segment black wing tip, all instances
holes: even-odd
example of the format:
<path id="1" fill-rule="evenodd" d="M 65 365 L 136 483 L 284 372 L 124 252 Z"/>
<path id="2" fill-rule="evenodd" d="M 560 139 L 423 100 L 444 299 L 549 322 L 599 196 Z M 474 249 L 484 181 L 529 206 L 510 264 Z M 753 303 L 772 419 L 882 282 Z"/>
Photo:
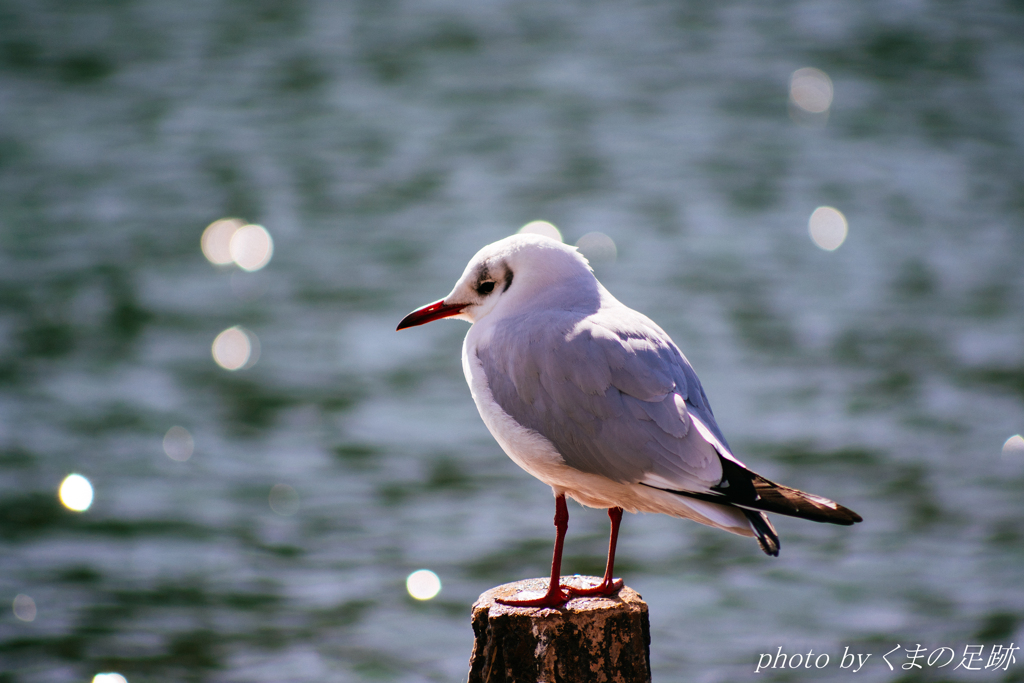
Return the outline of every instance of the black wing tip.
<path id="1" fill-rule="evenodd" d="M 820 523 L 825 523 L 843 526 L 852 526 L 863 521 L 862 517 L 855 512 L 838 504 L 833 503 L 834 507 L 830 506 L 806 505 L 793 506 L 784 504 L 780 505 L 767 504 L 754 506 L 755 508 L 769 512 Z"/>
<path id="2" fill-rule="evenodd" d="M 835 524 L 846 526 L 850 526 L 863 521 L 863 517 L 854 511 L 843 506 L 837 504 L 837 511 L 846 514 L 845 518 L 840 518 L 825 520 L 828 522 Z"/>
<path id="3" fill-rule="evenodd" d="M 863 518 L 856 512 L 827 498 L 775 483 L 751 471 L 753 487 L 758 498 L 751 508 L 817 522 L 848 526 L 861 522 Z"/>
<path id="4" fill-rule="evenodd" d="M 794 489 L 789 490 L 801 495 L 799 509 L 791 513 L 779 510 L 779 514 L 785 514 L 815 522 L 833 524 L 843 526 L 850 526 L 863 521 L 862 517 L 854 511 L 833 501 L 811 494 L 805 494 Z"/>

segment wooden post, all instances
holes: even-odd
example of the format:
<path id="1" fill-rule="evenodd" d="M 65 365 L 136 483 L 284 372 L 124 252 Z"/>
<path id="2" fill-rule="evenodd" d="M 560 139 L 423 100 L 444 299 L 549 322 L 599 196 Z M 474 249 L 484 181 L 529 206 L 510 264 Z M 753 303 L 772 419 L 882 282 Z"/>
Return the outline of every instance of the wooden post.
<path id="1" fill-rule="evenodd" d="M 483 593 L 473 607 L 472 620 L 475 640 L 467 683 L 554 683 L 559 680 L 591 683 L 647 683 L 651 682 L 650 663 L 650 632 L 647 605 L 638 593 L 627 587 L 608 597 L 576 597 L 559 609 L 511 607 L 495 602 L 495 598 L 528 598 L 543 595 L 549 579 L 530 579 L 495 587 Z M 562 584 L 582 587 L 599 583 L 601 577 L 562 577 Z"/>

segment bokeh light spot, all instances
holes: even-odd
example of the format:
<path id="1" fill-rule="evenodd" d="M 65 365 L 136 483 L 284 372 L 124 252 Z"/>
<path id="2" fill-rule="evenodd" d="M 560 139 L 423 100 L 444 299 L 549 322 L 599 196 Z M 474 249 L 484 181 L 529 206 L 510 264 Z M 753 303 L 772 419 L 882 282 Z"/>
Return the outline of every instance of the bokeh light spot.
<path id="1" fill-rule="evenodd" d="M 300 504 L 300 500 L 298 492 L 291 486 L 286 484 L 277 484 L 271 488 L 269 496 L 269 504 L 272 510 L 276 513 L 283 516 L 289 516 L 294 514 L 299 510 Z"/>
<path id="2" fill-rule="evenodd" d="M 814 243 L 823 250 L 833 251 L 843 244 L 848 234 L 848 226 L 845 216 L 838 210 L 832 207 L 822 206 L 814 210 L 811 215 L 808 224 L 810 236 Z"/>
<path id="3" fill-rule="evenodd" d="M 541 220 L 536 220 L 528 223 L 518 230 L 519 234 L 537 234 L 560 242 L 563 241 L 561 233 L 556 226 L 549 222 Z"/>
<path id="4" fill-rule="evenodd" d="M 62 504 L 71 511 L 82 512 L 89 509 L 93 500 L 93 488 L 89 481 L 80 474 L 70 474 L 63 481 L 59 489 L 59 497 Z"/>
<path id="5" fill-rule="evenodd" d="M 407 590 L 411 597 L 417 600 L 429 600 L 437 596 L 441 589 L 441 582 L 438 576 L 432 571 L 425 569 L 421 569 L 411 573 L 407 578 L 406 585 Z"/>
<path id="6" fill-rule="evenodd" d="M 127 679 L 121 674 L 114 672 L 108 672 L 104 673 L 98 673 L 92 678 L 92 683 L 127 683 Z"/>
<path id="7" fill-rule="evenodd" d="M 259 345 L 258 338 L 251 332 L 240 326 L 234 326 L 221 332 L 215 339 L 212 345 L 212 355 L 216 363 L 226 370 L 234 371 L 251 367 L 255 364 L 259 356 Z"/>
<path id="8" fill-rule="evenodd" d="M 591 263 L 604 262 L 613 262 L 617 257 L 617 247 L 613 239 L 604 233 L 598 232 L 591 232 L 582 236 L 576 243 L 577 248 Z"/>
<path id="9" fill-rule="evenodd" d="M 1021 434 L 1016 434 L 1007 439 L 1002 448 L 1002 453 L 1004 457 L 1014 457 L 1019 458 L 1024 457 L 1024 438 Z"/>
<path id="10" fill-rule="evenodd" d="M 194 442 L 192 436 L 185 428 L 178 426 L 172 426 L 166 433 L 163 440 L 163 448 L 166 455 L 173 460 L 181 462 L 187 461 L 192 455 L 194 448 Z"/>
<path id="11" fill-rule="evenodd" d="M 230 247 L 232 237 L 238 230 L 246 224 L 243 220 L 236 218 L 226 218 L 212 222 L 204 231 L 201 238 L 201 246 L 204 256 L 212 263 L 216 265 L 225 265 L 234 262 Z"/>
<path id="12" fill-rule="evenodd" d="M 807 67 L 795 70 L 790 78 L 790 101 L 804 111 L 813 114 L 822 114 L 830 110 L 834 93 L 832 81 L 826 73 L 816 68 Z"/>
<path id="13" fill-rule="evenodd" d="M 242 269 L 251 272 L 262 268 L 269 263 L 273 254 L 273 241 L 267 230 L 262 225 L 250 224 L 238 228 L 230 238 L 229 249 L 232 260 Z"/>
<path id="14" fill-rule="evenodd" d="M 13 599 L 13 612 L 16 618 L 22 621 L 29 622 L 34 621 L 37 615 L 37 609 L 34 601 L 30 596 L 19 594 Z"/>

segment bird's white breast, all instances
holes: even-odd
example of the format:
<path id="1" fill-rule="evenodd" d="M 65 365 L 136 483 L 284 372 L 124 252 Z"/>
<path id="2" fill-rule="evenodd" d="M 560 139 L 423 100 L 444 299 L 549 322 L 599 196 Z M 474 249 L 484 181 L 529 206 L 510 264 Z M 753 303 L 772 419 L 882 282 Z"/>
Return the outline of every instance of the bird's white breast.
<path id="1" fill-rule="evenodd" d="M 515 463 L 535 477 L 555 488 L 564 488 L 566 471 L 570 469 L 550 441 L 537 432 L 521 425 L 503 410 L 494 399 L 486 374 L 476 352 L 478 344 L 488 342 L 488 326 L 478 322 L 471 328 L 464 341 L 462 355 L 463 368 L 473 399 L 486 426 L 504 451 Z"/>

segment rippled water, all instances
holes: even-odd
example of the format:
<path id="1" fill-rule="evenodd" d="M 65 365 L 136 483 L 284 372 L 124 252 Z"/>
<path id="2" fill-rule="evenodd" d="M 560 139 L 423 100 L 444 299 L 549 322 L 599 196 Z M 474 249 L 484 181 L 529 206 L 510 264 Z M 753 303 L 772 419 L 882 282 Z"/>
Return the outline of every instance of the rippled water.
<path id="1" fill-rule="evenodd" d="M 752 541 L 670 518 L 627 516 L 617 569 L 650 604 L 655 681 L 849 680 L 839 665 L 844 648 L 874 655 L 856 678 L 869 681 L 957 679 L 964 669 L 888 670 L 880 656 L 897 646 L 936 648 L 1020 644 L 1024 619 L 1024 453 L 1002 445 L 1024 427 L 1024 18 L 1020 3 L 380 2 L 9 2 L 0 6 L 0 598 L 0 682 L 81 681 L 110 670 L 139 681 L 446 681 L 464 678 L 470 649 L 469 607 L 478 594 L 498 583 L 545 574 L 552 540 L 550 492 L 504 457 L 478 418 L 459 368 L 462 323 L 440 323 L 397 334 L 393 327 L 406 311 L 444 295 L 476 249 L 537 218 L 555 222 L 570 243 L 595 230 L 612 238 L 619 258 L 595 263 L 599 277 L 622 301 L 651 315 L 678 341 L 700 374 L 722 427 L 741 458 L 772 479 L 834 497 L 866 517 L 852 530 L 777 518 L 783 556 L 767 559 Z M 203 228 L 227 215 L 264 225 L 274 239 L 273 259 L 255 273 L 209 263 L 198 248 Z M 606 515 L 572 506 L 565 570 L 601 572 Z M 787 100 L 791 74 L 804 66 L 829 74 L 835 97 L 826 112 L 806 112 Z M 259 343 L 255 366 L 227 372 L 210 355 L 216 335 L 237 325 Z M 830 253 L 811 242 L 807 220 L 818 206 L 836 207 L 849 222 L 847 241 Z M 754 671 L 760 655 L 778 649 L 831 654 L 827 669 Z M 82 514 L 63 508 L 56 493 L 69 472 L 89 479 L 95 498 Z M 443 590 L 430 602 L 409 598 L 404 580 L 419 567 L 436 571 Z M 1021 681 L 1024 656 L 1019 664 L 973 674 L 988 681 Z"/>

